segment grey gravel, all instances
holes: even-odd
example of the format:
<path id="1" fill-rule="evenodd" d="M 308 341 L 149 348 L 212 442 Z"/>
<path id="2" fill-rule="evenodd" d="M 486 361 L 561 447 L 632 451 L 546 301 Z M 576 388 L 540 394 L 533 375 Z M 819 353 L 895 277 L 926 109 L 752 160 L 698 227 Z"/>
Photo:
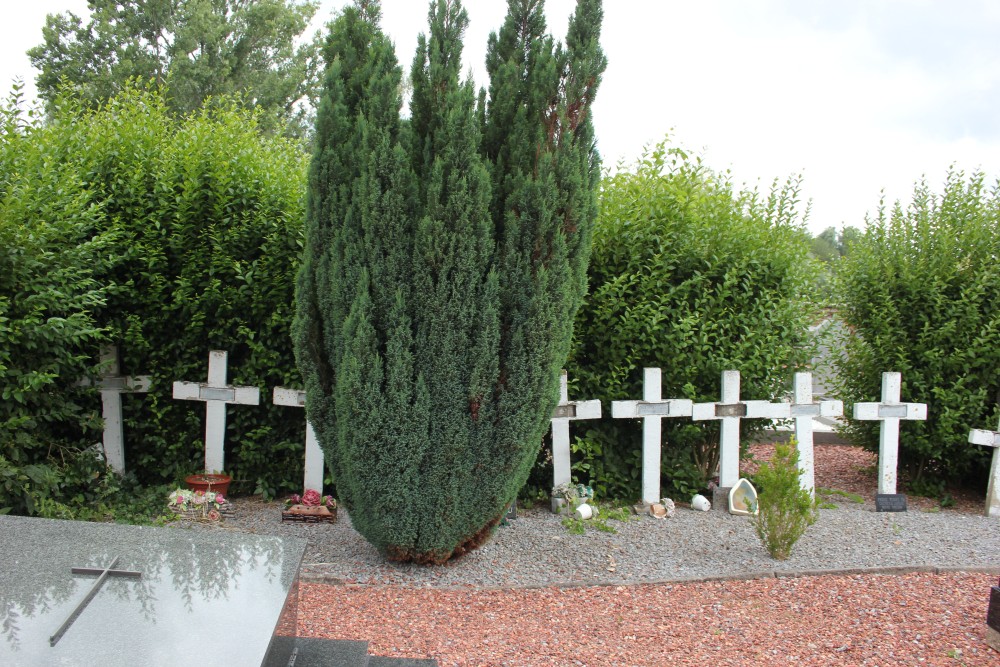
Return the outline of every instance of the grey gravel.
<path id="1" fill-rule="evenodd" d="M 510 588 L 604 584 L 633 584 L 693 580 L 787 576 L 831 572 L 960 570 L 1000 572 L 1000 520 L 946 510 L 938 512 L 875 513 L 871 504 L 846 503 L 834 509 L 820 509 L 818 519 L 796 544 L 788 561 L 773 560 L 767 553 L 748 518 L 718 511 L 700 512 L 678 506 L 675 517 L 659 520 L 644 515 L 627 522 L 608 521 L 617 531 L 614 535 L 589 528 L 584 535 L 570 534 L 560 518 L 542 507 L 520 512 L 518 518 L 498 528 L 489 543 L 454 562 L 438 567 L 389 563 L 353 529 L 343 508 L 335 524 L 281 523 L 281 504 L 236 500 L 235 516 L 220 527 L 184 523 L 195 529 L 238 530 L 250 533 L 300 537 L 309 540 L 302 573 L 305 579 L 340 584 L 459 588 Z"/>

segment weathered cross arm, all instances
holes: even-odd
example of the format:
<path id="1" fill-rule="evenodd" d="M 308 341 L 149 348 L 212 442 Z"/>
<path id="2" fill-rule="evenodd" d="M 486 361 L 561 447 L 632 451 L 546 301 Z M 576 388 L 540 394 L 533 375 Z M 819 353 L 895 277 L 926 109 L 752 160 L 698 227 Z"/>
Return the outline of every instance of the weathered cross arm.
<path id="1" fill-rule="evenodd" d="M 317 439 L 313 428 L 307 419 L 306 428 L 305 459 L 304 468 L 304 490 L 313 489 L 319 491 L 323 490 L 324 456 Z M 306 403 L 306 391 L 280 387 L 274 387 L 272 401 L 276 405 L 304 408 Z"/>
<path id="2" fill-rule="evenodd" d="M 975 429 L 970 431 L 968 440 L 972 444 L 994 448 L 989 476 L 985 512 L 988 517 L 1000 517 L 1000 432 L 987 430 Z"/>
<path id="3" fill-rule="evenodd" d="M 561 372 L 560 383 L 560 401 L 554 410 L 551 419 L 551 424 L 553 444 L 553 474 L 554 487 L 571 483 L 570 441 L 569 432 L 569 422 L 575 420 L 598 419 L 602 416 L 602 408 L 600 400 L 572 401 L 568 400 L 568 378 L 565 370 Z"/>

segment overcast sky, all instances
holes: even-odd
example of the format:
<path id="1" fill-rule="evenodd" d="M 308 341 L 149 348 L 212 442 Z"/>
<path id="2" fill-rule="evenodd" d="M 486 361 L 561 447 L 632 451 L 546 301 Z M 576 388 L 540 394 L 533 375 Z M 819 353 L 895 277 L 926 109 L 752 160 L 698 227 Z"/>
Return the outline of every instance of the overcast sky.
<path id="1" fill-rule="evenodd" d="M 772 179 L 803 173 L 805 198 L 813 200 L 809 227 L 814 234 L 829 226 L 862 225 L 866 212 L 875 210 L 883 188 L 888 198 L 908 200 L 913 184 L 924 175 L 938 191 L 950 164 L 967 171 L 982 169 L 994 180 L 1000 175 L 1000 3 L 979 0 L 606 0 L 602 45 L 610 61 L 594 112 L 598 143 L 606 165 L 636 160 L 644 146 L 671 136 L 675 144 L 703 153 L 706 163 L 718 171 L 730 169 L 737 182 L 769 186 Z M 30 83 L 35 75 L 23 51 L 39 42 L 46 13 L 70 10 L 82 15 L 86 0 L 29 0 L 5 3 L 5 19 L 0 25 L 0 82 L 7 86 L 16 75 Z M 426 29 L 427 3 L 417 0 L 382 0 L 384 29 L 393 37 L 403 66 L 411 63 L 417 32 Z M 485 84 L 482 65 L 488 33 L 500 27 L 507 4 L 502 0 L 466 0 L 471 22 L 466 41 L 466 62 L 478 84 Z M 550 31 L 561 40 L 575 0 L 547 0 Z M 320 15 L 324 22 L 343 2 L 324 0 Z"/>

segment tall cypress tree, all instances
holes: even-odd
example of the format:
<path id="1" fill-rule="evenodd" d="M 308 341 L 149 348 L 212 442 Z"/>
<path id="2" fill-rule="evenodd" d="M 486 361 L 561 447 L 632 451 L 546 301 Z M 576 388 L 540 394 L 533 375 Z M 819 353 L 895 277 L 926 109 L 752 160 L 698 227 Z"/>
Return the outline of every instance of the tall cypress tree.
<path id="1" fill-rule="evenodd" d="M 297 285 L 296 352 L 308 393 L 308 413 L 335 477 L 338 491 L 356 529 L 391 559 L 439 563 L 479 545 L 487 538 L 527 478 L 557 399 L 558 372 L 568 351 L 573 319 L 584 293 L 599 166 L 589 112 L 606 63 L 598 43 L 602 12 L 600 0 L 579 0 L 564 48 L 545 34 L 542 0 L 509 0 L 507 22 L 489 44 L 490 89 L 477 97 L 471 83 L 460 80 L 462 39 L 469 19 L 459 0 L 433 0 L 429 13 L 430 35 L 420 37 L 412 71 L 411 119 L 400 120 L 400 71 L 389 42 L 379 28 L 380 9 L 377 0 L 358 0 L 335 21 L 327 45 L 326 89 L 317 120 L 316 149 L 310 175 L 305 256 Z"/>

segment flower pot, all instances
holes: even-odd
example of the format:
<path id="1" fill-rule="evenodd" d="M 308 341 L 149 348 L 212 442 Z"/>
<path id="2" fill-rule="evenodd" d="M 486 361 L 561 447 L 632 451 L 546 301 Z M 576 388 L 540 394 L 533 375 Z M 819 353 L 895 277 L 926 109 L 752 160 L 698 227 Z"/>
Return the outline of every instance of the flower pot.
<path id="1" fill-rule="evenodd" d="M 231 477 L 223 474 L 205 473 L 199 473 L 185 477 L 185 482 L 192 491 L 201 491 L 206 492 L 211 491 L 222 494 L 224 496 L 228 495 L 228 488 L 231 481 Z"/>

